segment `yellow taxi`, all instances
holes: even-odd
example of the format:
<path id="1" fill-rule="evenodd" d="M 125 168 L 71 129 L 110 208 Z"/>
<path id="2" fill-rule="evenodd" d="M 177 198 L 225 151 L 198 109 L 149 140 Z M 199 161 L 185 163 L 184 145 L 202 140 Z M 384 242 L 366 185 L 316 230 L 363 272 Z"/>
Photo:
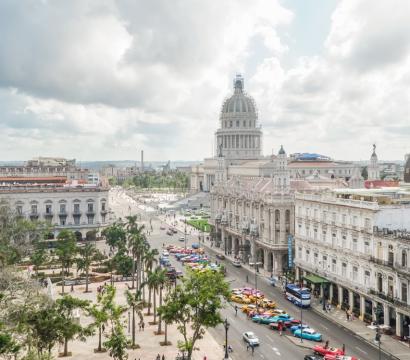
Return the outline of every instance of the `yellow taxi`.
<path id="1" fill-rule="evenodd" d="M 265 308 L 272 309 L 276 308 L 276 303 L 273 301 L 266 298 L 264 298 L 259 301 L 258 300 L 258 305 L 263 307 Z"/>
<path id="2" fill-rule="evenodd" d="M 251 300 L 247 297 L 243 295 L 233 294 L 232 293 L 230 300 L 231 298 L 231 301 L 242 304 L 250 304 L 251 302 Z"/>

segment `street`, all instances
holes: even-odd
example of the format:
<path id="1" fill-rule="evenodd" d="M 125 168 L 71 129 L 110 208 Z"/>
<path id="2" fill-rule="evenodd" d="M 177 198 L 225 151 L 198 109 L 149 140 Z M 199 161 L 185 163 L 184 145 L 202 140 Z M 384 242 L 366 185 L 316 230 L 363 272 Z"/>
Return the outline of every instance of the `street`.
<path id="1" fill-rule="evenodd" d="M 259 337 L 261 345 L 255 349 L 254 358 L 267 359 L 278 358 L 303 359 L 304 354 L 310 354 L 311 350 L 297 346 L 288 337 L 291 331 L 286 331 L 281 337 L 278 332 L 270 330 L 266 325 L 255 324 L 240 311 L 241 305 L 238 304 L 238 315 L 235 317 L 234 305 L 227 303 L 226 308 L 222 311 L 223 317 L 227 318 L 230 325 L 228 335 L 228 343 L 233 347 L 232 359 L 249 359 L 251 355 L 242 339 L 242 333 L 246 331 L 252 331 Z M 347 354 L 363 360 L 372 360 L 379 359 L 378 350 L 344 328 L 336 325 L 313 311 L 303 309 L 303 323 L 312 327 L 322 334 L 324 341 L 329 340 L 330 346 L 339 347 L 345 344 Z M 264 292 L 267 297 L 275 301 L 279 308 L 286 310 L 293 317 L 300 319 L 300 309 L 289 302 L 284 298 L 280 288 L 272 287 L 265 278 L 258 277 L 258 289 Z M 224 264 L 227 270 L 226 280 L 230 283 L 232 288 L 247 286 L 254 286 L 254 274 L 247 269 L 234 267 L 229 260 L 219 261 Z M 165 222 L 157 217 L 152 217 L 153 232 L 148 238 L 152 247 L 162 251 L 162 246 L 170 244 L 184 246 L 178 240 L 182 233 L 175 234 L 171 236 L 167 235 L 164 230 L 160 230 L 160 224 Z M 129 214 L 142 213 L 139 208 L 125 196 L 116 198 L 112 206 L 116 213 L 125 216 Z M 221 346 L 221 359 L 223 355 L 223 345 L 225 341 L 225 328 L 221 325 L 209 331 Z M 191 247 L 192 243 L 198 243 L 198 235 L 187 235 L 187 246 Z M 171 255 L 170 259 L 172 264 L 177 270 L 182 270 L 184 266 Z M 211 248 L 206 247 L 206 252 L 214 261 L 216 252 Z M 390 359 L 382 353 L 380 359 Z M 303 343 L 311 343 L 308 341 L 303 339 Z M 250 282 L 246 283 L 247 274 Z"/>

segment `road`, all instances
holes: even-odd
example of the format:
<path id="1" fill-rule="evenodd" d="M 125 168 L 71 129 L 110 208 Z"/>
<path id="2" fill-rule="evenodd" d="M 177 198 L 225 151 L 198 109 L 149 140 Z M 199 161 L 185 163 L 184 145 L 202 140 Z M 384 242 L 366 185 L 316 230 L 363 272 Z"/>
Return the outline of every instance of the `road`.
<path id="1" fill-rule="evenodd" d="M 277 332 L 270 330 L 267 326 L 256 324 L 249 320 L 239 310 L 237 317 L 232 305 L 228 303 L 226 307 L 222 312 L 223 316 L 227 318 L 230 325 L 228 335 L 228 342 L 233 348 L 232 359 L 243 360 L 251 358 L 251 353 L 246 351 L 246 346 L 242 339 L 242 333 L 246 331 L 252 331 L 260 338 L 261 346 L 256 348 L 253 358 L 258 359 L 278 359 L 282 358 L 295 359 L 303 359 L 304 354 L 312 353 L 310 350 L 297 346 L 285 336 L 280 336 Z M 329 340 L 330 345 L 340 347 L 345 344 L 348 355 L 354 356 L 362 360 L 372 360 L 379 359 L 379 354 L 377 349 L 365 342 L 361 338 L 342 327 L 336 325 L 313 311 L 304 309 L 302 314 L 304 323 L 308 324 L 323 335 L 324 340 Z M 284 298 L 280 289 L 271 286 L 266 279 L 258 277 L 258 289 L 262 290 L 268 298 L 272 299 L 277 303 L 279 308 L 286 310 L 291 316 L 300 319 L 300 309 L 289 302 Z M 235 268 L 228 259 L 223 262 L 227 270 L 226 280 L 231 283 L 231 287 L 254 286 L 254 274 L 243 268 Z M 149 237 L 149 241 L 152 247 L 161 250 L 163 244 L 184 245 L 178 241 L 181 234 L 170 236 L 166 235 L 164 230 L 159 229 L 162 220 L 152 216 L 153 231 Z M 127 215 L 142 212 L 133 201 L 129 200 L 124 194 L 114 198 L 111 205 L 116 214 L 123 217 Z M 225 330 L 223 326 L 208 330 L 221 345 L 221 353 L 225 338 Z M 197 235 L 187 235 L 187 241 L 188 246 L 197 241 Z M 177 269 L 182 270 L 183 266 L 171 255 L 171 261 Z M 207 247 L 207 254 L 214 258 L 215 254 L 212 248 Z M 382 353 L 380 359 L 390 359 Z M 248 275 L 249 283 L 246 283 L 246 275 Z"/>

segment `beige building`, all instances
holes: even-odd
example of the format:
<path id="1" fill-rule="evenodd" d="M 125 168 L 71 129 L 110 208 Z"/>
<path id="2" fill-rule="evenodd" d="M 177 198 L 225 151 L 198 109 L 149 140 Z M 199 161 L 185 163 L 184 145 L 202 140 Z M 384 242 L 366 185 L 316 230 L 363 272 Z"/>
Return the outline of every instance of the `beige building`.
<path id="1" fill-rule="evenodd" d="M 297 278 L 305 281 L 318 291 L 320 295 L 338 306 L 351 309 L 362 320 L 378 322 L 388 326 L 399 336 L 408 335 L 408 326 L 410 322 L 410 265 L 408 261 L 410 254 L 410 192 L 404 188 L 374 190 L 354 189 L 336 190 L 332 192 L 319 194 L 308 194 L 296 193 L 295 198 L 295 261 Z"/>
<path id="2" fill-rule="evenodd" d="M 4 201 L 8 203 L 11 208 L 15 210 L 17 214 L 33 221 L 39 220 L 48 222 L 51 225 L 52 231 L 49 238 L 55 238 L 62 229 L 69 229 L 75 232 L 78 239 L 84 239 L 94 237 L 93 232 L 98 236 L 104 227 L 108 226 L 109 222 L 108 188 L 96 186 L 87 185 L 68 186 L 70 185 L 48 185 L 50 184 L 36 185 L 4 185 L 0 186 L 0 201 Z"/>

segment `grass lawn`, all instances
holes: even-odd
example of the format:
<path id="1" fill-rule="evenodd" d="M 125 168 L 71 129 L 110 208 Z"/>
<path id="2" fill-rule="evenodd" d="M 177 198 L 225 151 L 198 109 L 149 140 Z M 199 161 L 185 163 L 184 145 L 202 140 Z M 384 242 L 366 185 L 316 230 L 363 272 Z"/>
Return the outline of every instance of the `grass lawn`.
<path id="1" fill-rule="evenodd" d="M 207 219 L 191 219 L 187 220 L 187 223 L 192 226 L 199 230 L 206 232 L 209 232 L 210 228 L 210 226 Z"/>

